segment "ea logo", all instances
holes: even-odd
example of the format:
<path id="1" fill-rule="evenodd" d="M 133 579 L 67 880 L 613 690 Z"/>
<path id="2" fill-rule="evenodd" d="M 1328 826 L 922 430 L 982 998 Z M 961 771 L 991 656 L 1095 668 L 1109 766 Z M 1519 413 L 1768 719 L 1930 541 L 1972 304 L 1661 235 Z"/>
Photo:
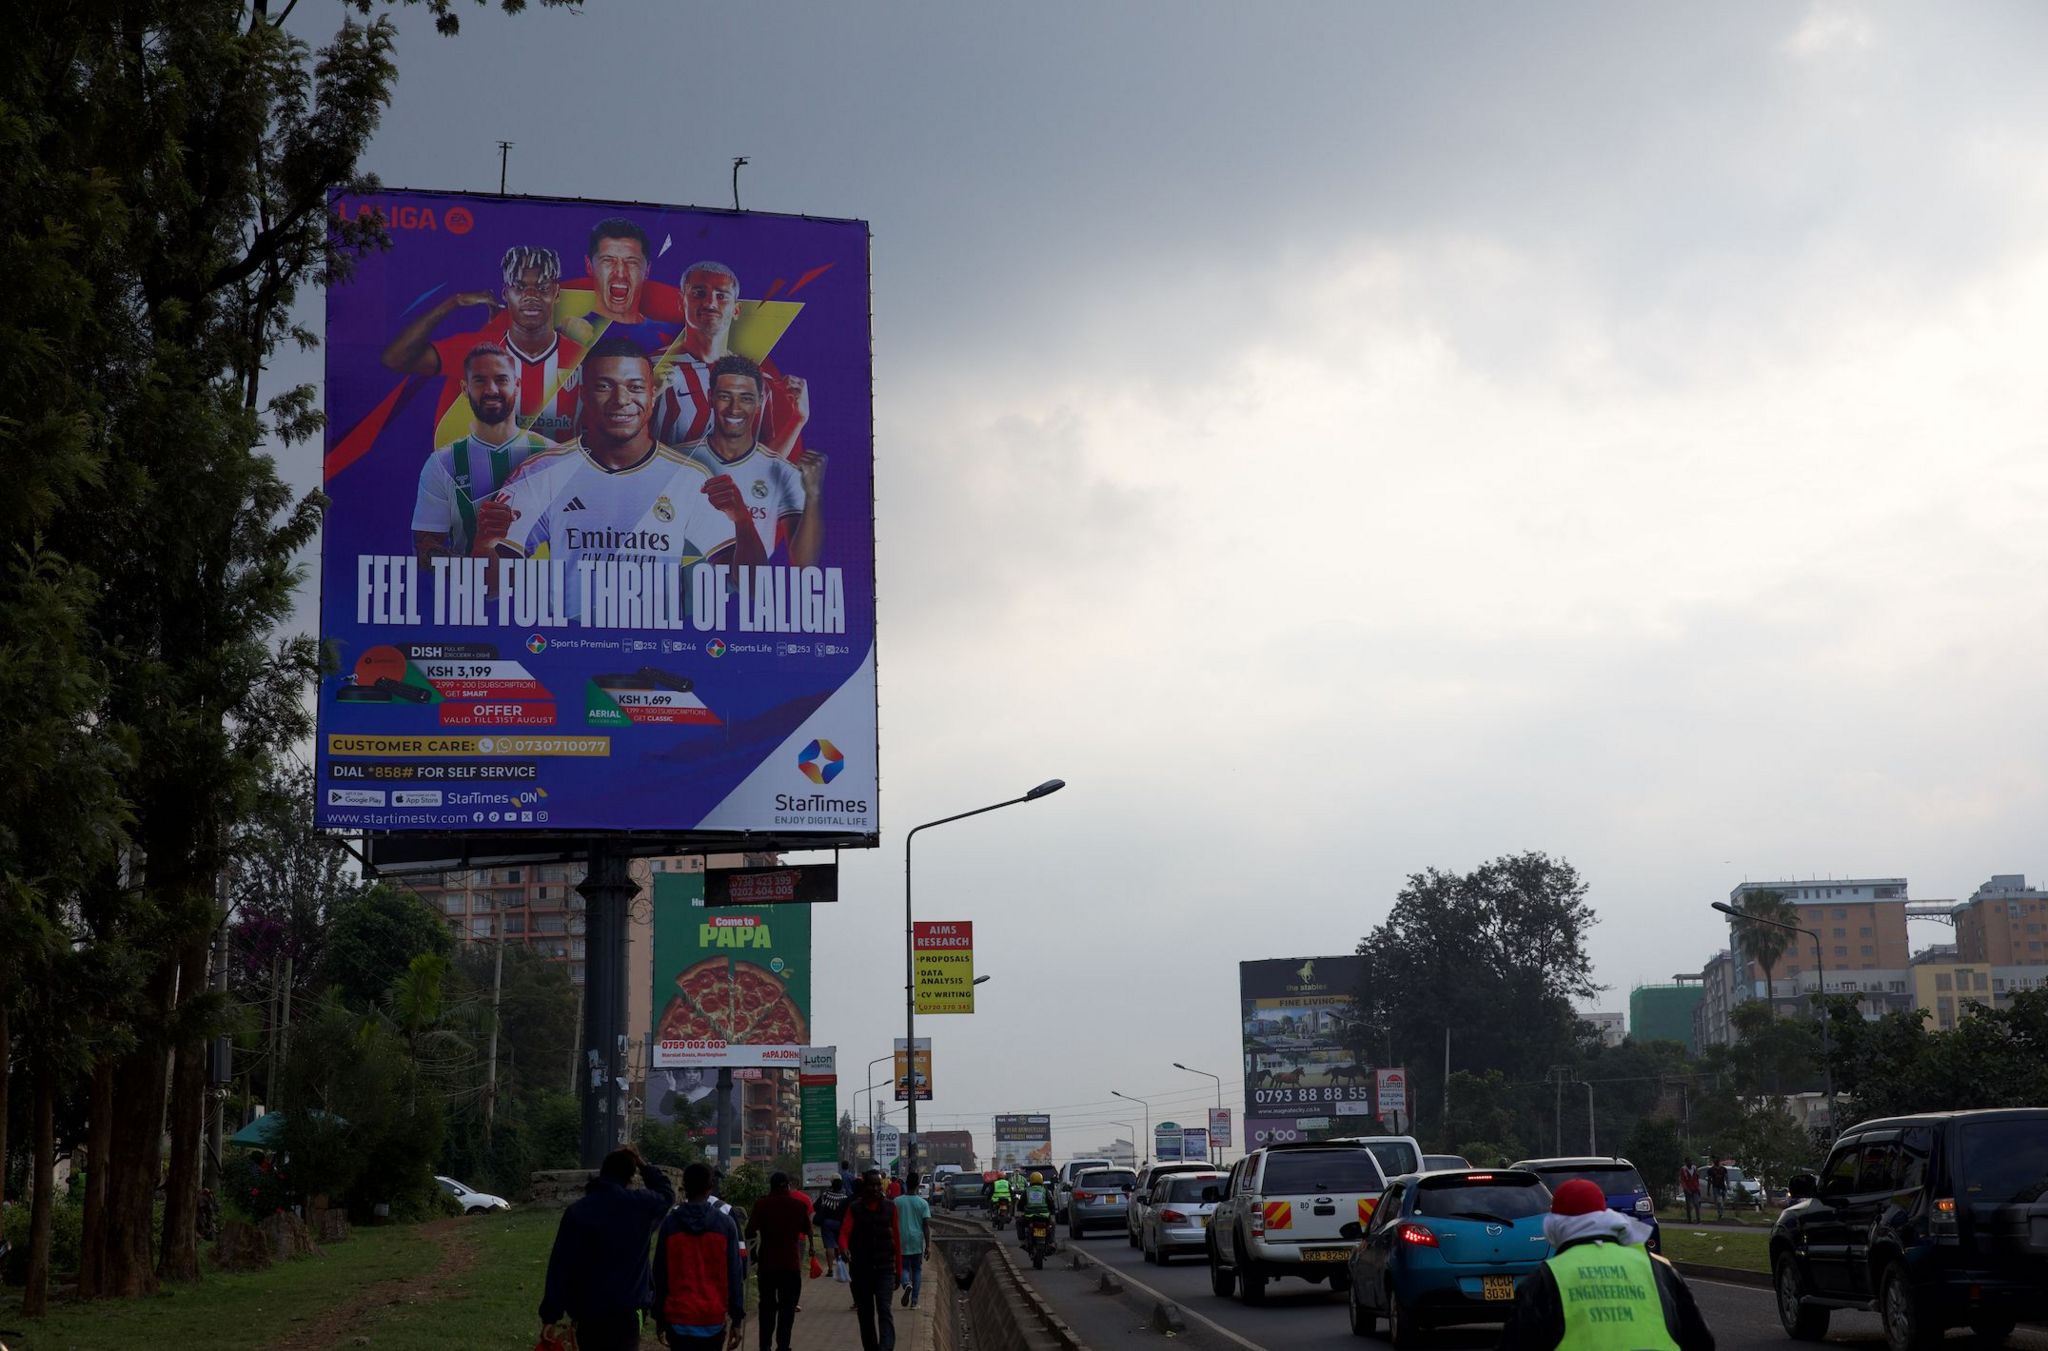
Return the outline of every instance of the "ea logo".
<path id="1" fill-rule="evenodd" d="M 798 768 L 810 781 L 819 785 L 830 783 L 844 769 L 844 756 L 830 741 L 821 738 L 811 741 L 797 758 Z"/>
<path id="2" fill-rule="evenodd" d="M 474 224 L 472 213 L 464 207 L 450 207 L 444 214 L 443 221 L 449 232 L 460 235 L 468 233 Z"/>

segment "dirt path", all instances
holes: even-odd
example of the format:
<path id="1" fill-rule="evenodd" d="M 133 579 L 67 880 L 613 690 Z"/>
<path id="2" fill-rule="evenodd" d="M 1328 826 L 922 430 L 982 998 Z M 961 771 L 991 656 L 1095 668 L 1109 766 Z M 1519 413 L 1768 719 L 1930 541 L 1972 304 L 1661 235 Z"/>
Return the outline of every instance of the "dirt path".
<path id="1" fill-rule="evenodd" d="M 424 1224 L 417 1232 L 434 1243 L 440 1255 L 433 1269 L 405 1279 L 379 1282 L 355 1292 L 353 1297 L 270 1344 L 269 1351 L 325 1351 L 350 1344 L 366 1316 L 381 1309 L 439 1298 L 474 1266 L 479 1254 L 474 1238 L 461 1230 L 462 1219 L 448 1218 Z"/>

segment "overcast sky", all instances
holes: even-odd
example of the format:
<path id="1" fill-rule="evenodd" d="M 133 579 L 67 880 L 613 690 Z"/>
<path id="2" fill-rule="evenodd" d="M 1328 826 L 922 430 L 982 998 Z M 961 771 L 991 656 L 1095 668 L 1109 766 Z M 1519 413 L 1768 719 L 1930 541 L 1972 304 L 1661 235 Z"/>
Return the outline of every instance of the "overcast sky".
<path id="1" fill-rule="evenodd" d="M 2048 12 L 2035 7 L 1078 4 L 738 5 L 603 0 L 582 13 L 468 14 L 455 41 L 408 14 L 399 89 L 368 166 L 394 186 L 496 189 L 496 140 L 513 139 L 513 192 L 730 205 L 729 158 L 744 153 L 747 208 L 866 218 L 873 226 L 884 849 L 844 858 L 843 903 L 819 917 L 815 1036 L 839 1044 L 845 1085 L 902 1030 L 902 830 L 1064 776 L 1062 795 L 919 837 L 919 914 L 976 923 L 983 1012 L 921 1023 L 937 1040 L 935 1124 L 986 1130 L 991 1112 L 1053 1110 L 1062 1155 L 1119 1133 L 1115 1087 L 1194 1120 L 1210 1089 L 1169 1062 L 1233 1073 L 1238 959 L 1349 951 L 1411 872 L 1541 848 L 1578 866 L 1601 918 L 1591 948 L 1612 1008 L 1632 985 L 1698 969 L 1726 933 L 1707 905 L 1746 877 L 1907 875 L 1917 898 L 1965 895 L 1994 871 L 2048 871 L 2043 671 L 2048 669 L 2048 410 L 2036 366 L 2048 345 L 2048 90 L 2038 73 Z M 333 28 L 335 0 L 316 0 L 292 20 L 310 36 Z"/>

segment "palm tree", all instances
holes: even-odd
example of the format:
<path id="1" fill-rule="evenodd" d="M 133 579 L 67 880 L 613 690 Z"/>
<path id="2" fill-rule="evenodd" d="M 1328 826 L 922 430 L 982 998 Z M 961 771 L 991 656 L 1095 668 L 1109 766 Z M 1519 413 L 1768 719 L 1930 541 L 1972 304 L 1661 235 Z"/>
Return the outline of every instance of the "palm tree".
<path id="1" fill-rule="evenodd" d="M 1775 923 L 1750 923 L 1742 927 L 1742 946 L 1762 969 L 1765 976 L 1767 999 L 1774 1013 L 1776 1005 L 1772 976 L 1775 966 L 1788 950 L 1796 951 L 1794 946 L 1798 936 L 1786 929 L 1773 926 L 1777 924 L 1797 925 L 1800 917 L 1798 910 L 1781 891 L 1760 890 L 1745 893 L 1735 905 L 1745 917 Z"/>

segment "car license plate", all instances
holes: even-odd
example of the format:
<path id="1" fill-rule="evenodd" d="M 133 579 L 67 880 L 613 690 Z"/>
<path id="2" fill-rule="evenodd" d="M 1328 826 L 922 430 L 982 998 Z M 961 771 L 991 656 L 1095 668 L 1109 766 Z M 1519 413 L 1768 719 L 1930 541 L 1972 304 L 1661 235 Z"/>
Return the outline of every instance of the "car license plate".
<path id="1" fill-rule="evenodd" d="M 1487 1301 L 1507 1301 L 1515 1298 L 1515 1289 L 1513 1277 L 1501 1275 L 1490 1275 L 1482 1278 L 1483 1299 Z"/>
<path id="2" fill-rule="evenodd" d="M 1350 1250 L 1343 1248 L 1307 1249 L 1303 1255 L 1305 1260 L 1313 1262 L 1338 1262 L 1345 1261 L 1350 1256 Z"/>
<path id="3" fill-rule="evenodd" d="M 1212 1217 L 1208 1215 L 1204 1215 L 1200 1217 L 1201 1225 L 1205 1229 L 1210 1227 L 1212 1222 Z"/>

